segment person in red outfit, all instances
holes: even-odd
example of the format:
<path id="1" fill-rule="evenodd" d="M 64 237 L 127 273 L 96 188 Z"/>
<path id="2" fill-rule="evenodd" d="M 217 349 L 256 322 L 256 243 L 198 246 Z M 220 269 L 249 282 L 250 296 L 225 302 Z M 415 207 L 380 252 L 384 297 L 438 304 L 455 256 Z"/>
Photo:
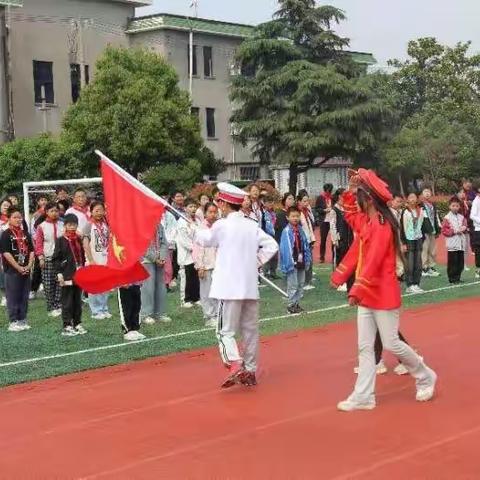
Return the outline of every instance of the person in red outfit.
<path id="1" fill-rule="evenodd" d="M 367 410 L 375 408 L 375 390 L 376 370 L 374 350 L 375 338 L 378 329 L 385 349 L 393 353 L 402 363 L 416 380 L 416 400 L 427 401 L 433 398 L 437 376 L 433 370 L 426 366 L 421 357 L 409 346 L 399 339 L 399 311 L 401 304 L 400 286 L 396 274 L 397 257 L 400 253 L 400 245 L 398 231 L 399 225 L 386 204 L 393 199 L 387 185 L 371 170 L 361 169 L 354 173 L 350 181 L 350 187 L 343 197 L 345 217 L 355 233 L 355 240 L 347 254 L 332 275 L 331 281 L 332 287 L 337 288 L 344 283 L 355 272 L 356 280 L 349 293 L 349 302 L 351 306 L 358 306 L 357 324 L 358 330 L 359 372 L 353 393 L 346 400 L 339 403 L 337 408 L 342 411 Z"/>

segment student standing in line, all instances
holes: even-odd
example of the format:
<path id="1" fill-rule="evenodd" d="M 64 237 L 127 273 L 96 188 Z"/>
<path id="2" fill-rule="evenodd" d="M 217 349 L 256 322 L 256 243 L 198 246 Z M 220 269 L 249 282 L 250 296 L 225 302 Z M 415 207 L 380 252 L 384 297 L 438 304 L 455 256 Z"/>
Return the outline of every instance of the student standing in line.
<path id="1" fill-rule="evenodd" d="M 200 298 L 200 288 L 198 275 L 195 269 L 193 258 L 192 256 L 193 246 L 194 231 L 192 223 L 187 222 L 183 217 L 178 220 L 177 237 L 177 243 L 178 261 L 180 268 L 180 276 L 181 280 L 180 293 L 182 307 L 187 308 L 192 308 L 195 304 L 199 304 Z M 195 213 L 198 207 L 195 200 L 190 198 L 185 201 L 185 215 L 195 224 Z"/>
<path id="2" fill-rule="evenodd" d="M 8 215 L 8 210 L 12 205 L 11 201 L 7 197 L 0 201 L 0 234 L 5 231 L 9 228 Z M 3 264 L 3 255 L 0 264 L 0 288 L 3 294 L 0 303 L 1 307 L 6 307 L 7 305 L 5 293 L 5 278 Z"/>
<path id="3" fill-rule="evenodd" d="M 432 196 L 432 192 L 430 188 L 425 188 L 422 193 L 422 200 L 421 207 L 423 211 L 424 220 L 422 226 L 423 239 L 422 254 L 422 275 L 428 277 L 437 277 L 440 275 L 436 268 L 436 241 L 440 233 L 441 227 L 437 207 L 431 200 Z"/>
<path id="4" fill-rule="evenodd" d="M 175 210 L 174 212 L 172 209 L 172 214 L 177 222 L 179 221 L 180 217 L 178 213 L 182 214 L 186 214 L 185 207 L 185 197 L 183 192 L 179 190 L 176 190 L 171 198 L 171 205 Z M 184 271 L 180 267 L 178 260 L 178 250 L 175 243 L 175 248 L 172 252 L 173 281 L 176 282 L 171 284 L 172 288 L 177 285 L 176 284 L 178 280 L 181 286 L 185 284 Z"/>
<path id="5" fill-rule="evenodd" d="M 110 233 L 105 214 L 105 204 L 101 201 L 93 201 L 90 206 L 90 219 L 83 231 L 83 245 L 85 252 L 88 265 L 106 265 L 108 260 L 108 253 L 109 237 Z M 109 297 L 108 293 L 97 294 L 88 296 L 88 302 L 91 310 L 92 318 L 96 320 L 108 319 L 112 317 L 109 311 L 109 307 L 108 303 Z"/>
<path id="6" fill-rule="evenodd" d="M 449 282 L 452 284 L 457 284 L 461 282 L 461 275 L 464 269 L 464 265 L 466 242 L 466 234 L 468 230 L 467 222 L 464 216 L 459 213 L 460 209 L 460 201 L 455 197 L 450 200 L 449 207 L 449 212 L 445 217 L 443 221 L 441 230 L 446 239 L 446 245 L 448 253 L 448 264 L 447 269 Z"/>
<path id="7" fill-rule="evenodd" d="M 164 268 L 164 279 L 168 292 L 171 289 L 176 287 L 176 281 L 174 278 L 173 257 L 176 253 L 177 220 L 173 214 L 166 209 L 162 218 L 161 223 L 163 227 L 168 247 L 168 253 Z"/>
<path id="8" fill-rule="evenodd" d="M 314 220 L 310 204 L 310 200 L 308 194 L 305 192 L 300 192 L 297 198 L 297 202 L 298 208 L 301 213 L 301 225 L 306 235 L 310 248 L 312 259 L 313 259 L 313 250 L 316 239 L 314 229 Z M 311 290 L 315 288 L 312 284 L 313 276 L 313 260 L 310 265 L 305 272 L 305 285 L 304 290 Z"/>
<path id="9" fill-rule="evenodd" d="M 480 279 L 480 185 L 476 185 L 475 188 L 476 196 L 473 201 L 470 214 L 470 218 L 472 223 L 471 238 L 471 243 L 475 256 L 475 260 L 476 270 L 475 279 Z"/>
<path id="10" fill-rule="evenodd" d="M 132 342 L 144 340 L 146 336 L 140 332 L 141 291 L 141 284 L 130 284 L 119 288 L 118 293 L 120 304 L 120 315 L 122 326 L 122 330 L 124 334 L 124 340 L 128 342 Z"/>
<path id="11" fill-rule="evenodd" d="M 2 255 L 3 265 L 5 277 L 5 289 L 8 315 L 10 324 L 8 330 L 12 332 L 18 332 L 30 329 L 30 327 L 27 322 L 28 302 L 30 287 L 30 276 L 34 263 L 34 247 L 30 236 L 27 231 L 23 228 L 23 217 L 18 207 L 10 206 L 7 214 L 8 218 L 8 227 L 2 234 L 0 238 L 0 251 Z"/>
<path id="12" fill-rule="evenodd" d="M 305 279 L 305 273 L 312 261 L 310 245 L 306 235 L 300 223 L 301 214 L 296 205 L 288 208 L 287 217 L 289 222 L 282 233 L 280 244 L 280 257 L 281 261 L 280 266 L 282 273 L 286 274 L 287 284 L 288 304 L 287 311 L 291 314 L 297 314 L 304 311 L 300 304 L 301 299 L 303 298 Z"/>
<path id="13" fill-rule="evenodd" d="M 323 193 L 318 198 L 316 204 L 316 208 L 320 229 L 320 233 L 321 237 L 320 242 L 320 263 L 325 263 L 325 258 L 327 242 L 330 226 L 330 215 L 333 205 L 333 196 L 332 198 L 333 186 L 331 183 L 326 183 L 323 188 Z"/>
<path id="14" fill-rule="evenodd" d="M 67 210 L 71 204 L 70 196 L 69 195 L 68 190 L 64 187 L 61 186 L 56 189 L 55 194 L 56 192 L 56 201 L 59 202 L 63 202 L 68 205 Z"/>
<path id="15" fill-rule="evenodd" d="M 56 240 L 55 248 L 53 256 L 53 261 L 58 281 L 61 287 L 61 295 L 63 327 L 62 336 L 72 337 L 73 336 L 86 334 L 87 330 L 82 325 L 82 290 L 73 280 L 75 274 L 78 269 L 85 265 L 85 255 L 81 239 L 78 233 L 78 217 L 73 214 L 67 214 L 64 219 L 64 234 Z"/>
<path id="16" fill-rule="evenodd" d="M 418 196 L 413 192 L 408 195 L 407 200 L 406 207 L 402 214 L 401 229 L 401 238 L 406 250 L 407 260 L 406 277 L 407 293 L 415 293 L 413 294 L 424 293 L 420 287 L 420 283 L 422 275 L 422 248 L 423 238 L 422 227 L 424 220 L 424 214 L 418 203 Z"/>
<path id="17" fill-rule="evenodd" d="M 77 188 L 74 193 L 73 198 L 73 203 L 71 207 L 66 211 L 66 215 L 72 214 L 76 216 L 78 221 L 78 231 L 79 235 L 82 235 L 85 228 L 88 224 L 90 219 L 90 211 L 88 207 L 88 200 L 86 192 L 83 188 Z"/>
<path id="18" fill-rule="evenodd" d="M 197 224 L 201 226 L 205 218 L 205 207 L 208 203 L 212 202 L 211 201 L 210 197 L 206 194 L 201 194 L 199 200 L 199 206 L 197 210 L 195 215 Z"/>
<path id="19" fill-rule="evenodd" d="M 295 197 L 292 193 L 288 192 L 283 195 L 281 202 L 282 206 L 281 209 L 276 212 L 275 237 L 275 239 L 279 245 L 280 244 L 282 233 L 285 228 L 289 224 L 288 217 L 287 213 L 289 208 L 295 206 Z"/>
<path id="20" fill-rule="evenodd" d="M 59 222 L 59 211 L 56 203 L 50 201 L 45 208 L 46 216 L 45 221 L 40 224 L 36 229 L 35 252 L 39 260 L 40 267 L 42 271 L 42 278 L 47 306 L 48 315 L 55 318 L 61 316 L 61 289 L 58 282 L 53 261 L 56 240 L 63 234 L 63 222 Z"/>
<path id="21" fill-rule="evenodd" d="M 141 323 L 148 325 L 153 325 L 158 321 L 164 323 L 170 323 L 172 319 L 165 314 L 166 308 L 166 298 L 167 294 L 164 276 L 164 270 L 168 254 L 168 244 L 163 226 L 159 224 L 154 237 L 143 259 L 142 263 L 149 274 L 149 278 L 141 285 L 141 308 L 140 315 Z"/>
<path id="22" fill-rule="evenodd" d="M 277 220 L 275 211 L 274 210 L 274 198 L 268 194 L 263 198 L 264 207 L 262 217 L 262 230 L 269 235 L 275 239 L 275 228 Z M 267 277 L 273 280 L 277 279 L 278 255 L 277 253 L 265 266 L 264 270 Z"/>
<path id="23" fill-rule="evenodd" d="M 255 184 L 253 184 L 248 187 L 248 192 L 251 202 L 251 207 L 253 214 L 257 221 L 259 225 L 261 225 L 263 213 L 263 207 L 260 196 L 260 188 Z"/>
<path id="24" fill-rule="evenodd" d="M 470 271 L 469 264 L 469 255 L 471 250 L 473 251 L 471 246 L 472 226 L 472 222 L 470 218 L 470 210 L 471 206 L 468 201 L 464 190 L 461 188 L 457 195 L 460 202 L 460 209 L 459 213 L 461 213 L 467 221 L 468 231 L 466 235 L 466 243 L 465 252 L 464 271 L 466 272 Z"/>
<path id="25" fill-rule="evenodd" d="M 36 211 L 33 213 L 29 229 L 33 243 L 36 241 L 36 229 L 45 219 L 45 207 L 49 201 L 49 199 L 47 195 L 42 194 L 37 197 L 36 204 Z M 42 273 L 38 257 L 36 256 L 31 278 L 31 291 L 29 295 L 29 299 L 32 300 L 36 298 L 38 292 L 41 288 L 42 280 Z"/>
<path id="26" fill-rule="evenodd" d="M 194 242 L 193 255 L 195 266 L 198 273 L 200 284 L 200 298 L 206 327 L 215 327 L 217 324 L 218 308 L 218 300 L 210 297 L 210 293 L 212 282 L 212 278 L 216 260 L 216 247 L 203 247 Z M 203 229 L 211 229 L 218 218 L 218 207 L 213 203 L 209 203 L 205 205 L 204 220 L 200 228 Z"/>
<path id="27" fill-rule="evenodd" d="M 344 189 L 338 189 L 332 199 L 333 207 L 330 213 L 330 230 L 333 248 L 334 248 L 334 268 L 337 268 L 341 261 L 346 255 L 354 240 L 354 235 L 352 230 L 345 219 L 342 196 Z M 349 291 L 353 285 L 355 277 L 352 275 L 347 282 L 347 283 L 339 287 L 338 291 L 345 292 Z"/>

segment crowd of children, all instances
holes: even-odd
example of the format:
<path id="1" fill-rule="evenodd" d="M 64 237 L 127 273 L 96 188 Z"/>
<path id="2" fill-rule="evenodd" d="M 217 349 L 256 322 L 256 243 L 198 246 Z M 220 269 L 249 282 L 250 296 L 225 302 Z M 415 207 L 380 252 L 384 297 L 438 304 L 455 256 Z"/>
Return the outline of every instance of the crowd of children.
<path id="1" fill-rule="evenodd" d="M 40 195 L 28 226 L 18 206 L 18 196 L 11 195 L 0 202 L 0 220 L 2 264 L 0 272 L 0 287 L 3 291 L 2 305 L 7 307 L 10 331 L 17 332 L 28 329 L 27 316 L 28 302 L 43 285 L 48 315 L 55 318 L 61 317 L 63 323 L 62 336 L 73 336 L 87 333 L 82 324 L 82 302 L 88 302 L 93 320 L 111 319 L 108 293 L 86 296 L 75 284 L 73 278 L 77 269 L 85 265 L 106 265 L 108 256 L 109 231 L 105 206 L 100 196 L 89 199 L 86 191 L 79 187 L 71 196 L 65 188 L 58 188 L 54 196 Z M 210 297 L 217 252 L 213 247 L 202 247 L 195 242 L 195 225 L 204 230 L 210 230 L 221 217 L 215 190 L 212 197 L 203 193 L 199 199 L 188 198 L 180 191 L 176 191 L 171 198 L 172 209 L 164 214 L 155 236 L 142 261 L 150 277 L 140 285 L 127 285 L 118 291 L 125 340 L 139 340 L 145 337 L 139 332 L 141 324 L 168 323 L 172 320 L 167 314 L 167 293 L 178 287 L 181 306 L 186 309 L 201 307 L 206 327 L 216 327 L 219 307 L 218 301 Z M 313 253 L 319 227 L 321 263 L 325 261 L 329 234 L 331 239 L 332 262 L 337 268 L 354 241 L 354 234 L 346 220 L 343 202 L 343 189 L 334 190 L 332 184 L 326 184 L 318 200 L 314 203 L 305 189 L 296 194 L 284 193 L 279 206 L 272 195 L 254 183 L 246 190 L 244 200 L 239 211 L 279 244 L 279 252 L 258 272 L 273 280 L 278 279 L 278 270 L 285 276 L 288 296 L 288 313 L 295 314 L 302 312 L 301 302 L 305 290 L 313 289 Z M 428 187 L 419 194 L 411 192 L 406 198 L 395 194 L 389 205 L 391 213 L 400 226 L 400 244 L 405 259 L 397 258 L 397 276 L 405 282 L 409 294 L 421 293 L 421 277 L 436 277 L 436 246 L 439 235 L 444 235 L 448 254 L 447 280 L 454 285 L 460 282 L 462 273 L 467 267 L 465 260 L 470 247 L 475 255 L 476 279 L 480 279 L 480 189 L 465 181 L 460 192 L 449 200 L 449 212 L 441 219 Z M 354 281 L 354 275 L 338 287 L 338 291 L 350 291 Z"/>

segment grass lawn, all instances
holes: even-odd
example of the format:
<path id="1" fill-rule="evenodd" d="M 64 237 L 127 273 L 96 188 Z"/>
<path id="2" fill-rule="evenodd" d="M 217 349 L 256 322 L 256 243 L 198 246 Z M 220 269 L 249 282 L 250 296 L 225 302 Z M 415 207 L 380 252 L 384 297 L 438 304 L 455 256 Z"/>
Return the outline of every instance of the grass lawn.
<path id="1" fill-rule="evenodd" d="M 115 295 L 111 300 L 113 320 L 91 321 L 88 306 L 84 306 L 84 325 L 90 331 L 87 335 L 70 338 L 61 337 L 61 320 L 47 317 L 44 298 L 40 298 L 31 302 L 29 320 L 32 327 L 30 331 L 15 333 L 8 332 L 5 309 L 0 310 L 0 386 L 4 386 L 39 379 L 156 356 L 214 345 L 216 341 L 213 329 L 204 329 L 201 309 L 183 310 L 179 307 L 178 292 L 172 292 L 168 298 L 168 314 L 174 319 L 170 325 L 160 324 L 142 327 L 142 332 L 148 336 L 147 341 L 125 345 L 123 341 Z M 285 331 L 308 328 L 346 320 L 354 317 L 354 311 L 349 308 L 342 308 L 320 311 L 331 307 L 339 307 L 345 304 L 345 294 L 332 291 L 328 286 L 329 268 L 317 268 L 315 280 L 316 290 L 308 291 L 302 304 L 310 313 L 288 318 L 285 314 L 286 302 L 268 286 L 261 289 L 261 303 L 262 335 L 270 335 Z M 404 307 L 436 303 L 478 295 L 480 288 L 478 283 L 474 284 L 474 274 L 472 270 L 462 276 L 467 284 L 460 287 L 413 296 L 405 296 Z M 448 287 L 444 270 L 441 277 L 423 279 L 422 288 L 429 290 Z"/>

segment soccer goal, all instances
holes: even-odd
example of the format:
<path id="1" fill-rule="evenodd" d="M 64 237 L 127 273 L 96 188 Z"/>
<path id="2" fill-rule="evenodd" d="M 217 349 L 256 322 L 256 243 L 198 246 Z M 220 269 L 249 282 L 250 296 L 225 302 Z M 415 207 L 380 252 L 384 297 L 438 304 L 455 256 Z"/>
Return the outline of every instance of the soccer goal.
<path id="1" fill-rule="evenodd" d="M 69 179 L 67 180 L 54 180 L 34 182 L 23 182 L 23 199 L 25 220 L 29 226 L 30 224 L 31 213 L 30 212 L 31 204 L 35 202 L 35 197 L 41 194 L 52 196 L 52 201 L 58 187 L 64 187 L 71 194 L 76 187 L 80 186 L 86 190 L 87 194 L 92 192 L 95 187 L 102 183 L 102 177 L 97 177 L 95 178 Z"/>

